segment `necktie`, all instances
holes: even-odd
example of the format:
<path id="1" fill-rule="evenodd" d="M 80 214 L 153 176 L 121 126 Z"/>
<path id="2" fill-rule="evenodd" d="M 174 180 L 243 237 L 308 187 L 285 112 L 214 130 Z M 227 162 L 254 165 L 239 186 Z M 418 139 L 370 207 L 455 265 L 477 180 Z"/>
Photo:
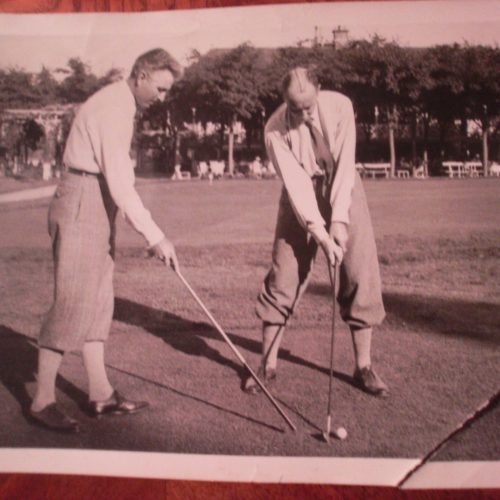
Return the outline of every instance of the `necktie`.
<path id="1" fill-rule="evenodd" d="M 325 139 L 322 134 L 312 122 L 313 121 L 309 120 L 304 122 L 309 130 L 311 136 L 311 140 L 316 162 L 320 168 L 325 174 L 326 179 L 323 184 L 322 193 L 325 198 L 329 198 L 329 191 L 331 187 L 336 170 L 333 156 Z"/>

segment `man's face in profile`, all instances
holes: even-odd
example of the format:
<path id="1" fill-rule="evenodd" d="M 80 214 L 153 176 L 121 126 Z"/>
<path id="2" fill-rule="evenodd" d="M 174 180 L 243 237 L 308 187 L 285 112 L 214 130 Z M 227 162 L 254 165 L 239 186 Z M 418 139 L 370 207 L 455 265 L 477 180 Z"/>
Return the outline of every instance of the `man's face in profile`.
<path id="1" fill-rule="evenodd" d="M 167 70 L 160 70 L 149 72 L 141 71 L 137 78 L 135 88 L 135 96 L 138 106 L 142 109 L 146 109 L 154 103 L 158 101 L 163 101 L 174 82 L 174 78 L 171 72 Z"/>

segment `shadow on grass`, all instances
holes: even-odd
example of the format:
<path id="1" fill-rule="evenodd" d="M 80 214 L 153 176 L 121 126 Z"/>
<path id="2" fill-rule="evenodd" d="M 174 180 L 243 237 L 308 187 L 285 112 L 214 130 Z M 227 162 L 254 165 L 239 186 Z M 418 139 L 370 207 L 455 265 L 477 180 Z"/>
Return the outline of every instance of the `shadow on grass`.
<path id="1" fill-rule="evenodd" d="M 184 319 L 176 315 L 122 298 L 115 298 L 115 304 L 114 319 L 129 324 L 143 328 L 152 334 L 158 337 L 175 349 L 188 355 L 204 357 L 215 362 L 233 369 L 240 377 L 244 376 L 245 368 L 232 360 L 225 357 L 207 343 L 203 338 L 216 338 L 222 340 L 218 332 L 211 326 L 206 323 L 194 322 Z"/>
<path id="2" fill-rule="evenodd" d="M 5 325 L 0 325 L 0 381 L 18 402 L 20 406 L 22 414 L 28 422 L 32 422 L 29 412 L 32 399 L 26 388 L 27 383 L 36 382 L 36 377 L 38 350 L 33 339 L 13 330 Z M 153 382 L 157 385 L 184 397 L 188 397 L 193 400 L 229 414 L 246 420 L 274 431 L 283 432 L 280 428 L 215 404 L 178 390 L 172 387 Z M 58 375 L 56 385 L 58 390 L 62 391 L 77 404 L 80 408 L 84 407 L 87 401 L 87 395 L 77 387 L 62 376 Z M 113 369 L 151 383 L 152 381 L 118 368 Z"/>
<path id="3" fill-rule="evenodd" d="M 383 297 L 387 315 L 386 322 L 397 325 L 401 323 L 411 325 L 417 329 L 454 337 L 461 337 L 483 342 L 498 344 L 500 340 L 499 334 L 500 320 L 500 305 L 492 303 L 467 301 L 462 299 L 441 298 L 416 294 L 384 293 Z M 314 284 L 309 287 L 309 291 L 314 294 L 328 296 L 331 288 L 325 284 Z"/>
<path id="4" fill-rule="evenodd" d="M 0 325 L 0 340 L 1 344 L 0 353 L 0 381 L 18 402 L 20 405 L 23 415 L 27 417 L 31 401 L 31 397 L 26 388 L 26 384 L 30 382 L 35 382 L 36 377 L 38 350 L 32 339 L 4 325 Z M 86 396 L 84 392 L 63 377 L 58 375 L 56 384 L 58 389 L 80 404 L 84 404 L 86 400 Z"/>
<path id="5" fill-rule="evenodd" d="M 184 319 L 176 315 L 122 298 L 115 298 L 114 319 L 146 329 L 150 333 L 158 337 L 175 349 L 192 356 L 202 356 L 210 360 L 233 369 L 242 381 L 246 378 L 247 374 L 245 367 L 225 357 L 207 343 L 204 338 L 214 338 L 223 341 L 218 332 L 212 327 L 206 323 L 194 322 Z M 281 432 L 282 430 L 273 426 L 207 401 L 164 384 L 153 382 L 156 385 L 167 389 L 179 395 L 207 405 L 216 409 Z M 227 334 L 235 344 L 241 337 Z M 134 374 L 135 378 L 143 378 Z M 124 370 L 117 369 L 127 374 Z M 147 379 L 149 383 L 153 381 Z"/>
<path id="6" fill-rule="evenodd" d="M 122 298 L 116 298 L 114 318 L 119 321 L 146 329 L 150 333 L 160 338 L 175 349 L 189 355 L 202 356 L 217 363 L 232 368 L 237 374 L 243 383 L 248 374 L 247 370 L 237 362 L 227 358 L 207 343 L 205 339 L 215 339 L 225 342 L 215 328 L 207 323 L 190 321 L 170 313 Z M 280 349 L 280 359 L 318 371 L 328 375 L 329 368 L 320 366 L 305 359 L 295 355 L 286 350 Z M 236 347 L 240 347 L 248 351 L 261 354 L 261 342 L 250 339 L 231 333 L 225 332 Z M 354 378 L 343 373 L 334 371 L 334 377 L 355 387 Z"/>
<path id="7" fill-rule="evenodd" d="M 283 429 L 235 411 L 224 407 L 193 395 L 177 389 L 172 386 L 153 380 L 117 367 L 113 367 L 114 370 L 126 375 L 143 381 L 149 384 L 152 384 L 158 387 L 169 391 L 177 395 L 207 406 L 220 411 L 226 414 L 234 416 L 264 427 L 274 431 L 283 432 Z"/>

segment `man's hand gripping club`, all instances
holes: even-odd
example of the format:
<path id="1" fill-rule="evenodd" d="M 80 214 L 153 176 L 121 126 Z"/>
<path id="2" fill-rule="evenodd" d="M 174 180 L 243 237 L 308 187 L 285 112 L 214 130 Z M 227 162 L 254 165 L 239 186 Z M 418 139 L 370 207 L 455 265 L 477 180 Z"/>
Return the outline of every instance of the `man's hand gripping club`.
<path id="1" fill-rule="evenodd" d="M 330 266 L 334 266 L 342 261 L 347 245 L 348 234 L 347 231 L 347 225 L 341 222 L 333 222 L 330 227 L 329 233 L 330 237 L 325 239 L 320 242 L 320 245 L 325 254 Z"/>
<path id="2" fill-rule="evenodd" d="M 174 246 L 171 241 L 164 237 L 160 242 L 154 245 L 148 249 L 148 254 L 153 257 L 156 257 L 167 265 L 168 265 L 175 271 L 179 270 L 179 265 Z"/>

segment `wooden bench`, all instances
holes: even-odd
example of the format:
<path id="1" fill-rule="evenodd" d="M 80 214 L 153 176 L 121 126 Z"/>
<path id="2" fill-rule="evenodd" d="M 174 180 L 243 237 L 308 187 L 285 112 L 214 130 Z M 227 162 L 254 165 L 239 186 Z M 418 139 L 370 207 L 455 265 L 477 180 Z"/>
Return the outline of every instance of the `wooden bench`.
<path id="1" fill-rule="evenodd" d="M 410 171 L 406 169 L 399 169 L 397 170 L 396 171 L 396 176 L 399 178 L 410 178 Z"/>
<path id="2" fill-rule="evenodd" d="M 373 179 L 379 176 L 389 179 L 391 166 L 390 163 L 363 163 L 363 176 L 368 175 Z"/>
<path id="3" fill-rule="evenodd" d="M 446 161 L 442 163 L 442 172 L 446 175 L 451 178 L 455 177 L 461 178 L 464 173 L 464 163 L 456 161 Z"/>
<path id="4" fill-rule="evenodd" d="M 482 162 L 474 161 L 472 162 L 466 162 L 464 165 L 464 174 L 469 176 L 470 177 L 475 177 L 484 176 L 484 170 Z"/>

